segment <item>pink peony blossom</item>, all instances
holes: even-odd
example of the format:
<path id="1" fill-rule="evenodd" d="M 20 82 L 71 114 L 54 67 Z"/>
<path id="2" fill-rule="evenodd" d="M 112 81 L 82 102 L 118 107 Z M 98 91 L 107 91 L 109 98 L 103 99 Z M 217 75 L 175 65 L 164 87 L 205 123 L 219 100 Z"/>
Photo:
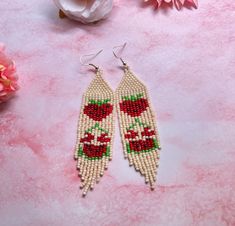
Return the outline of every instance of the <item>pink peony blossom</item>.
<path id="1" fill-rule="evenodd" d="M 185 3 L 189 3 L 194 4 L 197 8 L 198 6 L 198 0 L 154 0 L 157 1 L 157 4 L 159 8 L 163 2 L 168 3 L 173 3 L 174 6 L 179 10 Z M 143 1 L 147 2 L 150 0 L 145 0 Z"/>
<path id="2" fill-rule="evenodd" d="M 4 47 L 1 43 L 0 45 L 0 103 L 4 102 L 10 98 L 10 96 L 11 98 L 17 89 L 18 91 L 19 86 L 17 84 L 18 76 L 17 78 L 15 66 L 14 62 L 7 57 L 4 52 Z"/>

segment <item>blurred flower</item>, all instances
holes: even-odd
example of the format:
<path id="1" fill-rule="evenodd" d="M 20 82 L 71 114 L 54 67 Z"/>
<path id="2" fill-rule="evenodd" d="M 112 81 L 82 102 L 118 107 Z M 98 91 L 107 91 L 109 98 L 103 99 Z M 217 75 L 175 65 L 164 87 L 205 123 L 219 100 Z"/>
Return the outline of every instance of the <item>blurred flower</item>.
<path id="1" fill-rule="evenodd" d="M 0 103 L 4 102 L 10 98 L 11 97 L 12 97 L 16 90 L 19 88 L 17 84 L 17 78 L 15 66 L 14 62 L 7 57 L 4 52 L 4 47 L 1 43 L 0 45 Z"/>
<path id="2" fill-rule="evenodd" d="M 85 23 L 89 23 L 97 21 L 104 18 L 108 16 L 108 15 L 112 9 L 113 4 L 113 0 L 62 0 L 54 0 L 55 3 L 60 10 L 60 17 L 62 17 L 66 16 L 74 20 L 81 21 L 79 22 Z"/>
<path id="3" fill-rule="evenodd" d="M 178 10 L 187 2 L 193 4 L 197 7 L 198 7 L 198 0 L 154 0 L 157 1 L 158 7 L 160 7 L 163 2 L 168 3 L 173 3 Z M 150 0 L 145 0 L 143 1 L 147 2 Z"/>

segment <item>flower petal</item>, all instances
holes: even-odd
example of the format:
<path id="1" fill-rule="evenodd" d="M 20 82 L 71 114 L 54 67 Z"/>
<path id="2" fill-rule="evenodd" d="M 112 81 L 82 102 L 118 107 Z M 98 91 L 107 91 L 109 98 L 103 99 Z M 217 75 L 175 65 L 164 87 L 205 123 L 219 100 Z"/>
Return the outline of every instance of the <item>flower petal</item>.
<path id="1" fill-rule="evenodd" d="M 4 88 L 3 83 L 2 85 L 0 82 L 0 93 Z"/>
<path id="2" fill-rule="evenodd" d="M 78 12 L 82 12 L 86 9 L 87 5 L 87 0 L 78 1 L 76 0 L 54 0 L 54 2 L 57 6 L 57 7 L 63 11 Z"/>
<path id="3" fill-rule="evenodd" d="M 59 9 L 63 11 L 66 16 L 72 19 L 79 21 L 83 23 L 89 23 L 97 21 L 106 17 L 112 9 L 112 6 L 113 0 L 54 0 L 55 3 Z"/>

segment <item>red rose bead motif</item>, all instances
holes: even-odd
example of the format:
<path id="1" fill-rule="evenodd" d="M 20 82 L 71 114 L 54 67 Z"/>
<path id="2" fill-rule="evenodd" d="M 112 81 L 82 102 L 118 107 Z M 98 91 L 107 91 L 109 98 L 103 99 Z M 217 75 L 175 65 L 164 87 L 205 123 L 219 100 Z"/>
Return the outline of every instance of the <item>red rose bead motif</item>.
<path id="1" fill-rule="evenodd" d="M 81 143 L 86 142 L 92 142 L 90 141 L 94 140 L 94 135 L 93 135 L 90 133 L 85 133 L 85 137 L 80 139 L 80 142 L 83 142 Z"/>
<path id="2" fill-rule="evenodd" d="M 130 151 L 134 151 L 139 152 L 147 150 L 151 150 L 156 147 L 155 141 L 154 140 L 151 136 L 155 135 L 155 131 L 153 130 L 149 127 L 144 127 L 142 133 L 141 131 L 141 135 L 137 132 L 133 130 L 129 129 L 125 135 L 125 138 L 129 140 L 129 147 Z M 134 139 L 136 140 L 131 140 Z M 146 138 L 143 138 L 144 137 Z"/>
<path id="3" fill-rule="evenodd" d="M 137 97 L 133 96 L 129 97 L 123 97 L 126 99 L 119 104 L 120 106 L 120 110 L 126 113 L 132 117 L 137 117 L 141 115 L 141 113 L 145 111 L 149 105 L 147 99 L 139 97 L 141 96 L 139 95 L 135 96 Z"/>
<path id="4" fill-rule="evenodd" d="M 84 144 L 83 148 L 83 152 L 87 155 L 86 156 L 91 158 L 98 157 L 102 157 L 103 155 L 107 150 L 107 145 L 100 145 L 88 144 Z"/>
<path id="5" fill-rule="evenodd" d="M 147 136 L 148 137 L 154 135 L 155 135 L 155 131 L 150 129 L 151 128 L 145 127 L 143 132 L 141 132 L 142 137 L 143 136 Z"/>
<path id="6" fill-rule="evenodd" d="M 110 142 L 111 139 L 108 137 L 108 133 L 103 133 L 99 136 L 97 137 L 97 141 L 101 142 L 103 144 L 98 145 L 90 143 L 94 140 L 95 140 L 95 136 L 89 132 L 86 132 L 84 137 L 80 139 L 80 142 L 83 143 L 83 149 L 82 147 L 83 152 L 86 156 L 90 158 L 100 157 L 104 156 L 102 155 L 107 152 L 107 143 Z"/>
<path id="7" fill-rule="evenodd" d="M 128 139 L 133 139 L 137 137 L 138 135 L 138 133 L 133 130 L 128 130 L 126 134 L 125 133 L 125 138 Z"/>
<path id="8" fill-rule="evenodd" d="M 130 140 L 129 146 L 130 144 L 130 149 L 135 151 L 138 152 L 151 149 L 155 147 L 154 140 L 149 138 L 145 140 L 131 141 Z"/>
<path id="9" fill-rule="evenodd" d="M 111 139 L 107 137 L 109 135 L 106 133 L 104 133 L 100 135 L 97 139 L 97 141 L 104 143 L 109 142 L 110 142 Z"/>
<path id="10" fill-rule="evenodd" d="M 96 121 L 101 121 L 105 118 L 110 114 L 112 113 L 113 107 L 110 103 L 107 103 L 107 100 L 101 101 L 97 101 L 91 100 L 91 103 L 90 103 L 84 107 L 84 113 L 92 119 Z"/>

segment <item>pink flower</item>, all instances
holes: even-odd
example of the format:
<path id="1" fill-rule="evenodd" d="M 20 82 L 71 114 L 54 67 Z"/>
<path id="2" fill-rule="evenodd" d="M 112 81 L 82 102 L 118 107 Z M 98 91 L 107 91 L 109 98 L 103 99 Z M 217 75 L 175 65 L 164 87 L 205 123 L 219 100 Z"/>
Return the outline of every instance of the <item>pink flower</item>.
<path id="1" fill-rule="evenodd" d="M 19 88 L 17 84 L 18 76 L 17 78 L 15 66 L 14 62 L 7 57 L 4 52 L 4 47 L 1 43 L 0 45 L 0 103 L 4 102 L 10 98 L 11 97 L 12 97 L 15 92 Z"/>
<path id="2" fill-rule="evenodd" d="M 156 0 L 159 8 L 163 2 L 168 3 L 173 3 L 174 6 L 179 10 L 184 4 L 188 2 L 189 3 L 194 4 L 196 7 L 197 9 L 198 5 L 198 0 Z M 145 0 L 145 2 L 147 2 L 150 0 Z"/>

